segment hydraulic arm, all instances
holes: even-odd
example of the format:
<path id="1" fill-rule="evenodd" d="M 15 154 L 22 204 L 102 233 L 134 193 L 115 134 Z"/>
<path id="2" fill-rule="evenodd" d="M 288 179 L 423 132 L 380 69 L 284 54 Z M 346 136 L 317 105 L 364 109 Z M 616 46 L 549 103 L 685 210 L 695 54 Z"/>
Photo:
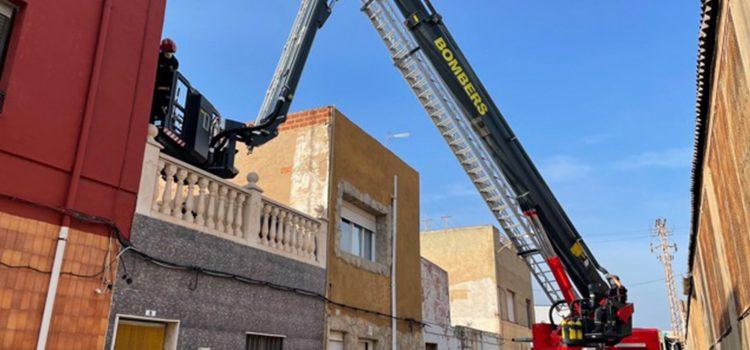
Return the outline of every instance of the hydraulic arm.
<path id="1" fill-rule="evenodd" d="M 294 22 L 290 35 L 286 42 L 279 62 L 254 125 L 238 129 L 230 129 L 223 132 L 214 137 L 211 143 L 214 148 L 221 149 L 230 138 L 235 138 L 246 144 L 249 149 L 262 145 L 278 135 L 278 127 L 285 121 L 315 37 L 319 29 L 323 26 L 330 15 L 334 4 L 338 0 L 303 0 Z"/>

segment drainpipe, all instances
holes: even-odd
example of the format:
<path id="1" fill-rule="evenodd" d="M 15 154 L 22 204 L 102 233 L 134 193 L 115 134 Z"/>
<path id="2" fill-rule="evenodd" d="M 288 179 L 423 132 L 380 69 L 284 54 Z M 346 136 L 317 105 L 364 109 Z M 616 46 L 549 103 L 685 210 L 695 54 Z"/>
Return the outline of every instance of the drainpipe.
<path id="1" fill-rule="evenodd" d="M 85 108 L 81 124 L 80 132 L 77 144 L 73 167 L 64 207 L 65 209 L 74 207 L 79 185 L 91 127 L 95 101 L 100 79 L 102 62 L 111 12 L 111 0 L 104 0 L 101 17 L 92 71 L 89 82 Z M 50 279 L 44 307 L 36 349 L 45 350 L 48 338 L 55 299 L 61 271 L 68 235 L 70 223 L 70 217 L 66 214 L 62 217 L 61 227 L 59 231 Z"/>
<path id="2" fill-rule="evenodd" d="M 391 350 L 397 350 L 397 323 L 396 316 L 397 318 L 396 301 L 396 277 L 397 255 L 397 213 L 398 191 L 398 179 L 397 175 L 394 175 L 394 179 L 392 201 L 392 254 L 391 277 L 391 315 L 393 316 L 391 320 L 392 332 L 392 339 Z"/>

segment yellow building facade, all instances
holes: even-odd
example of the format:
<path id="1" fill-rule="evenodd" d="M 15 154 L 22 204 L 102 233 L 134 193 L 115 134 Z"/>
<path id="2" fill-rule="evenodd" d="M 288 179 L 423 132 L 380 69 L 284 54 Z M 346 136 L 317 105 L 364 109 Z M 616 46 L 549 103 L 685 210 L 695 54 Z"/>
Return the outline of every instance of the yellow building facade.
<path id="1" fill-rule="evenodd" d="M 327 307 L 327 349 L 390 349 L 392 339 L 392 314 L 396 316 L 396 342 L 399 349 L 417 349 L 422 347 L 421 308 L 421 287 L 419 242 L 419 177 L 417 172 L 333 107 L 325 107 L 289 115 L 277 138 L 249 154 L 238 154 L 236 165 L 242 175 L 255 171 L 260 177 L 258 184 L 267 196 L 311 215 L 321 215 L 328 218 L 327 267 L 327 296 L 332 302 Z"/>
<path id="2" fill-rule="evenodd" d="M 531 336 L 531 326 L 534 321 L 534 306 L 530 272 L 524 261 L 517 257 L 516 252 L 510 243 L 502 239 L 497 228 L 488 226 L 464 227 L 422 232 L 421 236 L 421 255 L 448 272 L 451 322 L 453 326 L 464 326 L 500 335 L 505 341 L 502 349 L 529 349 L 529 344 L 509 342 L 513 338 L 527 338 Z"/>

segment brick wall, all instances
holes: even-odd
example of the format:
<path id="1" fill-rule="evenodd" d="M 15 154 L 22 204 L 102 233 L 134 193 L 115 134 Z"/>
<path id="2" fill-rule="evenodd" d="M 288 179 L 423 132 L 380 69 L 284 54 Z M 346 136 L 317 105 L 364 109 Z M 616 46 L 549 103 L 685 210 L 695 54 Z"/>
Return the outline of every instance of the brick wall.
<path id="1" fill-rule="evenodd" d="M 303 111 L 302 112 L 292 113 L 287 116 L 287 121 L 278 128 L 281 131 L 293 129 L 325 123 L 330 121 L 333 108 L 332 106 L 321 107 L 321 108 Z"/>
<path id="2" fill-rule="evenodd" d="M 35 349 L 42 316 L 59 226 L 0 212 L 0 281 L 0 349 Z M 103 349 L 111 293 L 96 294 L 94 289 L 103 288 L 101 276 L 89 278 L 74 277 L 69 274 L 91 275 L 102 271 L 109 243 L 115 249 L 115 242 L 110 243 L 107 237 L 71 229 L 69 233 L 68 246 L 62 268 L 63 274 L 60 278 L 47 349 Z M 43 272 L 27 268 L 13 268 L 7 266 L 28 266 Z M 106 277 L 112 278 L 110 270 Z"/>
<path id="3" fill-rule="evenodd" d="M 750 23 L 750 5 L 745 1 L 727 0 L 717 4 L 715 0 L 711 5 L 720 10 L 715 30 L 714 60 L 710 62 L 714 73 L 710 78 L 710 91 L 705 129 L 704 153 L 702 164 L 696 164 L 696 171 L 700 173 L 699 201 L 694 208 L 698 219 L 691 240 L 695 242 L 691 268 L 693 287 L 689 299 L 688 344 L 691 349 L 725 348 L 729 349 L 750 348 L 750 288 L 750 188 Z"/>

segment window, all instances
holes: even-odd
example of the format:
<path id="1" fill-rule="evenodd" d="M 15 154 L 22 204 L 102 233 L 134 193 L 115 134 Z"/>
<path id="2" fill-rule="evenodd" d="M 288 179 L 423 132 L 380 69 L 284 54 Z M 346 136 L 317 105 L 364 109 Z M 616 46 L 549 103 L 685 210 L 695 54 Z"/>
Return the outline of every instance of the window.
<path id="1" fill-rule="evenodd" d="M 247 339 L 246 350 L 283 350 L 283 337 L 279 336 L 256 334 L 247 334 Z"/>
<path id="2" fill-rule="evenodd" d="M 167 119 L 166 123 L 168 123 L 167 127 L 172 130 L 180 136 L 182 136 L 188 96 L 190 89 L 189 85 L 186 80 L 181 74 L 177 74 L 178 78 L 175 82 L 172 110 L 170 111 L 170 115 Z"/>
<path id="3" fill-rule="evenodd" d="M 6 54 L 7 54 L 8 44 L 10 40 L 14 17 L 15 16 L 16 8 L 12 5 L 4 0 L 0 0 L 0 75 L 2 72 Z"/>
<path id="4" fill-rule="evenodd" d="M 530 327 L 532 326 L 533 320 L 533 307 L 532 303 L 530 299 L 526 299 L 526 306 L 527 322 L 527 326 Z"/>
<path id="5" fill-rule="evenodd" d="M 515 306 L 515 294 L 512 290 L 507 290 L 506 293 L 506 304 L 508 317 L 508 321 L 516 323 Z"/>
<path id="6" fill-rule="evenodd" d="M 435 343 L 426 343 L 425 350 L 438 350 L 438 345 Z"/>
<path id="7" fill-rule="evenodd" d="M 356 350 L 373 350 L 374 348 L 374 342 L 370 340 L 359 340 L 357 344 L 357 346 Z"/>
<path id="8" fill-rule="evenodd" d="M 343 350 L 344 348 L 344 336 L 342 332 L 332 331 L 329 334 L 328 347 L 325 349 L 330 350 Z"/>
<path id="9" fill-rule="evenodd" d="M 376 261 L 375 240 L 376 219 L 375 216 L 348 202 L 344 202 L 341 215 L 341 231 L 340 248 L 344 251 L 367 260 Z"/>

